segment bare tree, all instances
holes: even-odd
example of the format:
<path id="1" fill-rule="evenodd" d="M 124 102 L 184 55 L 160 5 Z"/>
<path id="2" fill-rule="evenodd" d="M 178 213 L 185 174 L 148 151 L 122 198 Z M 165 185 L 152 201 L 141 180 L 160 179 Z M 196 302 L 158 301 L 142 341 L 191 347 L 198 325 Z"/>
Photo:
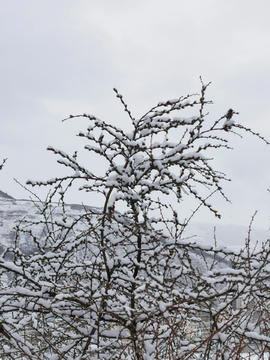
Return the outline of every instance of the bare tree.
<path id="1" fill-rule="evenodd" d="M 227 177 L 212 167 L 210 156 L 220 148 L 229 148 L 227 134 L 246 131 L 264 140 L 260 135 L 234 122 L 233 118 L 236 112 L 231 109 L 210 125 L 204 110 L 209 101 L 205 100 L 205 92 L 208 86 L 202 83 L 201 93 L 159 103 L 138 119 L 134 118 L 122 96 L 115 90 L 128 116 L 132 129 L 128 133 L 93 116 L 85 114 L 71 117 L 84 117 L 90 121 L 86 132 L 80 132 L 79 136 L 87 140 L 86 150 L 106 160 L 108 166 L 102 175 L 83 165 L 77 152 L 72 156 L 52 147 L 47 148 L 60 157 L 59 162 L 72 170 L 72 175 L 41 182 L 28 182 L 33 186 L 51 186 L 51 191 L 45 201 L 34 198 L 40 216 L 35 222 L 24 220 L 18 225 L 15 245 L 7 248 L 0 258 L 1 275 L 7 274 L 8 280 L 1 288 L 1 329 L 0 356 L 13 359 L 207 359 L 240 359 L 243 353 L 251 351 L 261 356 L 270 345 L 269 328 L 269 242 L 258 250 L 250 248 L 250 231 L 245 247 L 238 253 L 216 246 L 207 246 L 184 238 L 183 234 L 191 215 L 181 211 L 185 196 L 193 197 L 216 216 L 221 216 L 207 201 L 212 192 L 218 192 L 227 200 L 220 183 Z M 91 194 L 99 194 L 103 200 L 98 207 L 86 207 L 83 215 L 73 216 L 65 208 L 65 194 L 76 180 L 83 182 L 80 189 Z M 19 238 L 27 233 L 36 248 L 36 252 L 26 256 L 18 247 Z M 183 117 L 179 115 L 193 107 L 198 113 L 193 117 Z M 36 228 L 44 227 L 43 237 L 37 237 Z M 205 187 L 210 191 L 205 196 Z"/>

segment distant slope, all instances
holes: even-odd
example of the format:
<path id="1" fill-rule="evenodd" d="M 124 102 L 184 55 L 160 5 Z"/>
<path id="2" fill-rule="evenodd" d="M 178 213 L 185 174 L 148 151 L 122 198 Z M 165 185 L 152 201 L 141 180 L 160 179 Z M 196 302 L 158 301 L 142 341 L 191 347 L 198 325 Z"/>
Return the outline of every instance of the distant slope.
<path id="1" fill-rule="evenodd" d="M 6 199 L 15 200 L 15 199 L 6 193 L 0 190 L 0 200 L 2 198 Z"/>
<path id="2" fill-rule="evenodd" d="M 214 228 L 216 228 L 215 233 L 218 246 L 227 247 L 234 249 L 239 249 L 245 245 L 245 240 L 248 235 L 248 226 L 214 224 L 191 222 L 184 232 L 184 237 L 196 242 L 214 246 Z M 15 239 L 15 233 L 14 226 L 25 218 L 27 218 L 37 222 L 40 218 L 39 212 L 35 203 L 30 200 L 16 200 L 11 196 L 0 190 L 0 245 L 8 245 Z M 255 245 L 257 241 L 259 245 L 270 237 L 270 231 L 266 231 L 255 227 L 251 232 L 251 245 Z M 66 204 L 67 215 L 71 217 L 78 217 L 91 208 L 88 206 L 84 206 L 80 204 Z M 44 226 L 41 224 L 35 227 L 35 236 L 42 236 L 44 233 Z M 62 208 L 55 204 L 54 215 L 55 217 L 60 219 L 62 214 Z M 29 247 L 29 239 L 22 234 L 20 242 L 22 247 Z"/>
<path id="3" fill-rule="evenodd" d="M 16 235 L 16 231 L 15 227 L 22 221 L 26 219 L 37 224 L 33 227 L 33 233 L 38 239 L 44 237 L 44 230 L 46 233 L 45 225 L 39 221 L 43 219 L 38 208 L 42 204 L 29 200 L 17 200 L 0 190 L 0 254 L 3 248 L 3 245 L 9 246 L 10 244 L 14 243 Z M 20 234 L 19 240 L 19 246 L 25 253 L 29 253 L 35 250 L 33 244 L 27 231 Z M 90 207 L 76 204 L 66 205 L 66 214 L 72 218 L 81 216 Z M 62 216 L 62 207 L 52 203 L 55 219 L 61 220 Z"/>

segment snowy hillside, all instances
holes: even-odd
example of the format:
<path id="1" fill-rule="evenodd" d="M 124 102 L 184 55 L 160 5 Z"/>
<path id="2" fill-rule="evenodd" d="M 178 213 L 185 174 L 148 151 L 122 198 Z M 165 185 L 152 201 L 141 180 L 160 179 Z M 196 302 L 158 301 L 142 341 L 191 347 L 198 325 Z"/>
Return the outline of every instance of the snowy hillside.
<path id="1" fill-rule="evenodd" d="M 22 221 L 27 219 L 36 222 L 40 221 L 41 219 L 39 212 L 40 203 L 25 199 L 19 200 L 14 199 L 13 197 L 0 191 L 0 250 L 2 249 L 2 245 L 8 245 L 15 241 L 16 233 L 15 227 Z M 68 204 L 66 207 L 66 212 L 68 216 L 75 217 L 81 214 L 85 211 L 85 207 L 77 204 Z M 20 248 L 24 250 L 25 253 L 30 252 L 34 249 L 31 249 L 32 243 L 28 241 L 29 237 L 26 232 L 25 234 L 20 233 L 20 238 L 18 239 Z M 42 237 L 42 232 L 44 235 L 44 224 L 35 225 L 35 234 L 37 238 Z M 56 219 L 59 217 L 59 221 L 62 217 L 62 208 L 56 204 L 53 212 Z"/>
<path id="2" fill-rule="evenodd" d="M 3 244 L 7 245 L 14 241 L 15 237 L 15 231 L 14 227 L 21 221 L 25 219 L 33 220 L 35 222 L 39 220 L 39 210 L 38 212 L 39 203 L 24 199 L 20 200 L 16 200 L 11 196 L 1 191 L 0 192 L 0 251 Z M 235 225 L 225 225 L 191 222 L 184 233 L 184 237 L 191 237 L 195 242 L 214 245 L 214 231 L 216 236 L 217 245 L 237 249 L 244 246 L 248 233 L 248 225 L 247 227 Z M 251 244 L 254 246 L 258 240 L 259 245 L 270 237 L 270 232 L 257 228 L 253 228 L 251 234 Z M 67 215 L 73 217 L 77 217 L 85 211 L 85 207 L 83 205 L 73 204 L 68 204 L 66 207 Z M 27 235 L 24 236 L 20 235 L 20 247 L 25 249 L 27 251 L 31 251 L 29 247 L 31 245 L 27 240 Z M 42 224 L 35 227 L 36 231 L 36 236 L 42 236 L 42 232 L 44 231 L 44 225 Z M 57 207 L 55 203 L 54 216 L 60 219 L 62 214 L 61 207 Z"/>

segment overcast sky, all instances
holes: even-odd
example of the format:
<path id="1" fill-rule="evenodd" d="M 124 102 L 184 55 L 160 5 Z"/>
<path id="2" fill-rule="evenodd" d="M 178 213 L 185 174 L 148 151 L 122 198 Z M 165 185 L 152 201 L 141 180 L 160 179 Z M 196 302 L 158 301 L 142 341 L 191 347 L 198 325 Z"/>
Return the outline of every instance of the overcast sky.
<path id="1" fill-rule="evenodd" d="M 1 1 L 0 18 L 0 76 L 1 100 L 0 159 L 8 158 L 0 176 L 0 189 L 16 198 L 25 198 L 28 194 L 12 179 L 15 178 L 25 185 L 26 179 L 43 180 L 62 174 L 62 167 L 56 163 L 57 157 L 45 149 L 50 145 L 71 153 L 83 142 L 75 136 L 77 132 L 85 129 L 87 122 L 78 120 L 64 122 L 60 121 L 71 114 L 89 113 L 114 124 L 125 127 L 128 120 L 111 88 L 116 87 L 124 97 L 135 117 L 139 117 L 157 102 L 200 91 L 200 76 L 207 82 L 212 81 L 207 97 L 215 103 L 208 109 L 213 119 L 226 113 L 230 107 L 239 112 L 237 121 L 270 139 L 270 1 L 232 0 L 223 1 L 211 0 L 100 0 L 96 1 L 64 0 L 15 0 Z M 212 200 L 223 216 L 221 222 L 248 225 L 254 210 L 259 210 L 255 224 L 268 230 L 270 223 L 270 194 L 267 190 L 270 186 L 270 147 L 247 134 L 244 139 L 232 137 L 230 145 L 235 149 L 226 153 L 221 152 L 215 160 L 219 170 L 225 172 L 232 181 L 223 186 L 233 204 L 228 204 L 218 198 Z M 74 190 L 70 197 L 71 202 L 89 202 L 86 194 L 79 194 Z M 196 220 L 200 221 L 216 221 L 211 214 L 202 213 Z M 89 162 L 89 167 L 98 165 Z"/>

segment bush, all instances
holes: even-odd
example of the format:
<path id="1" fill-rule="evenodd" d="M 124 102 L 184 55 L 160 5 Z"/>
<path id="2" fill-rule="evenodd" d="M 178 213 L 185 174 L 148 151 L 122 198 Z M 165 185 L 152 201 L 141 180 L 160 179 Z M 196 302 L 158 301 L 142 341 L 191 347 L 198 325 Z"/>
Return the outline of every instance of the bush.
<path id="1" fill-rule="evenodd" d="M 87 131 L 78 134 L 87 140 L 86 150 L 105 159 L 108 165 L 103 175 L 97 175 L 94 169 L 83 167 L 77 152 L 72 156 L 52 147 L 47 148 L 60 157 L 59 162 L 72 170 L 72 175 L 41 182 L 28 182 L 33 186 L 52 186 L 46 201 L 34 200 L 41 216 L 35 222 L 23 220 L 17 228 L 17 239 L 27 232 L 37 251 L 26 256 L 16 244 L 5 250 L 0 259 L 1 273 L 10 276 L 1 291 L 1 309 L 2 339 L 0 353 L 2 357 L 40 359 L 240 359 L 243 352 L 251 351 L 261 356 L 267 349 L 269 342 L 269 242 L 257 251 L 250 248 L 250 233 L 245 247 L 238 253 L 216 246 L 206 246 L 182 237 L 191 215 L 179 216 L 179 208 L 185 196 L 193 196 L 198 202 L 198 206 L 207 207 L 216 217 L 221 216 L 207 201 L 212 192 L 218 192 L 226 199 L 220 183 L 227 177 L 213 168 L 209 155 L 221 147 L 229 148 L 227 134 L 246 131 L 264 140 L 260 135 L 234 122 L 233 118 L 236 113 L 232 109 L 209 125 L 203 108 L 212 102 L 205 100 L 205 92 L 208 86 L 202 83 L 201 93 L 159 103 L 139 119 L 135 119 L 121 95 L 115 90 L 130 120 L 132 131 L 128 133 L 91 115 L 78 115 L 89 120 Z M 80 189 L 91 194 L 100 194 L 103 200 L 98 207 L 85 207 L 84 214 L 76 216 L 67 211 L 65 204 L 66 193 L 75 181 L 84 181 Z M 178 116 L 190 108 L 198 110 L 195 117 Z M 35 229 L 41 226 L 46 230 L 41 238 L 36 237 Z M 204 187 L 211 189 L 206 197 Z M 12 252 L 12 261 L 6 259 Z"/>

